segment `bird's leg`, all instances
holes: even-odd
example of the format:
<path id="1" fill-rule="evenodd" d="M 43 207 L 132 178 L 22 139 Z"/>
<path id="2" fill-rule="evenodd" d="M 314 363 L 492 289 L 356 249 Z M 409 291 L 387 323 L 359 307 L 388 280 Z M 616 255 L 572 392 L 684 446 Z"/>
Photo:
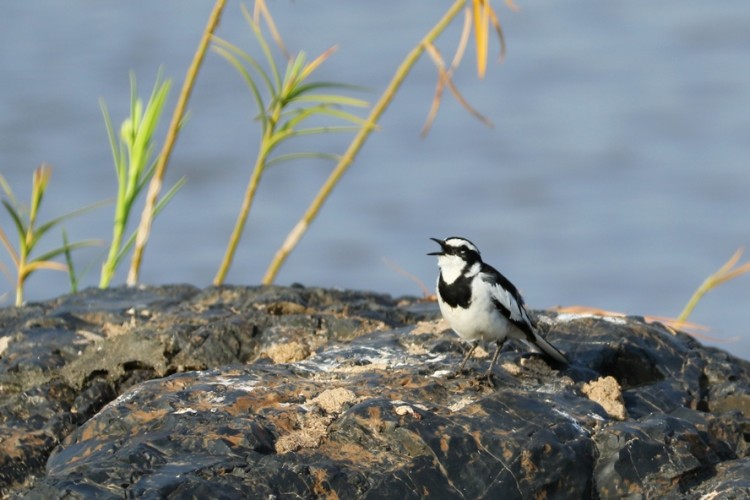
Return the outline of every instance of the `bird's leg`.
<path id="1" fill-rule="evenodd" d="M 464 357 L 461 363 L 457 372 L 457 374 L 462 373 L 464 369 L 464 367 L 466 363 L 471 356 L 478 345 L 479 341 L 477 340 L 473 342 L 472 341 L 472 345 L 470 349 Z"/>
<path id="2" fill-rule="evenodd" d="M 495 365 L 500 353 L 506 339 L 504 339 L 496 341 L 496 349 L 494 354 L 487 372 L 487 375 L 490 375 L 494 366 Z"/>
<path id="3" fill-rule="evenodd" d="M 493 375 L 492 371 L 501 351 L 503 345 L 506 339 L 496 341 L 496 349 L 487 372 L 482 376 L 478 378 L 482 380 L 487 380 L 492 386 L 496 385 L 493 379 Z"/>

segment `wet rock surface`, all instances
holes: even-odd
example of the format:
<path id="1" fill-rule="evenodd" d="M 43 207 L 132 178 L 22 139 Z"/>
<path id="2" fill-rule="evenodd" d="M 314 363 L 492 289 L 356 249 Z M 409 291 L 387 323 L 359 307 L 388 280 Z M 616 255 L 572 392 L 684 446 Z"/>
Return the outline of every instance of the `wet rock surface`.
<path id="1" fill-rule="evenodd" d="M 44 303 L 0 310 L 0 495 L 27 498 L 237 498 L 245 497 L 354 498 L 594 498 L 633 497 L 741 498 L 750 494 L 750 363 L 639 318 L 609 318 L 541 312 L 535 315 L 541 330 L 573 361 L 569 367 L 552 366 L 520 344 L 507 343 L 495 369 L 493 383 L 477 379 L 490 360 L 482 349 L 469 363 L 470 373 L 452 377 L 464 347 L 439 319 L 435 304 L 368 293 L 295 287 L 233 287 L 198 289 L 186 285 L 139 289 L 90 290 Z"/>

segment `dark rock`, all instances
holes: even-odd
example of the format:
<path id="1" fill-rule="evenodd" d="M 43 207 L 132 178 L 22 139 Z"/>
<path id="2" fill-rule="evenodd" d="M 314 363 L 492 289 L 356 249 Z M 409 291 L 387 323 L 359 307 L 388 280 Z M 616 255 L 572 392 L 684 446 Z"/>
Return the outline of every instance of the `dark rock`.
<path id="1" fill-rule="evenodd" d="M 201 289 L 180 285 L 162 287 L 91 289 L 43 303 L 0 309 L 0 437 L 0 497 L 44 473 L 44 466 L 52 449 L 74 429 L 131 386 L 172 373 L 254 361 L 270 346 L 298 339 L 313 349 L 337 339 L 349 339 L 378 328 L 394 327 L 429 316 L 410 308 L 416 301 L 407 301 L 401 308 L 385 295 L 294 287 L 228 287 Z"/>
<path id="2" fill-rule="evenodd" d="M 750 363 L 639 318 L 608 318 L 537 313 L 539 325 L 574 362 L 558 371 L 523 346 L 507 344 L 496 367 L 492 384 L 476 378 L 489 360 L 479 357 L 469 363 L 474 374 L 448 377 L 462 357 L 462 344 L 442 323 L 418 322 L 438 318 L 435 306 L 411 299 L 396 301 L 384 295 L 292 287 L 230 287 L 200 289 L 181 287 L 89 291 L 42 304 L 0 310 L 0 337 L 11 337 L 0 361 L 0 490 L 26 498 L 236 498 L 241 497 L 418 498 L 538 498 L 685 497 L 738 498 L 749 495 Z"/>
<path id="3" fill-rule="evenodd" d="M 688 497 L 692 499 L 707 499 L 711 498 L 722 499 L 743 499 L 750 498 L 750 456 L 739 459 L 725 462 L 717 466 L 713 477 L 700 484 L 692 491 Z"/>
<path id="4" fill-rule="evenodd" d="M 595 474 L 597 486 L 602 497 L 611 498 L 635 494 L 654 497 L 676 492 L 685 492 L 693 483 L 707 475 L 720 460 L 716 452 L 698 429 L 688 421 L 665 414 L 653 414 L 634 422 L 623 422 L 612 425 L 598 433 L 595 437 L 599 454 Z"/>

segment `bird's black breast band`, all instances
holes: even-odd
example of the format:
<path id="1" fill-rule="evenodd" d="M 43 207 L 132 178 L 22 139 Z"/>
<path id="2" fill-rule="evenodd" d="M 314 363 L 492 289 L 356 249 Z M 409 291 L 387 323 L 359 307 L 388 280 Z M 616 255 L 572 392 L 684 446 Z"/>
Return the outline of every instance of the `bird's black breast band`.
<path id="1" fill-rule="evenodd" d="M 444 302 L 451 307 L 455 307 L 468 308 L 471 303 L 472 295 L 471 283 L 472 279 L 464 275 L 459 276 L 450 286 L 445 282 L 441 274 L 438 285 L 439 294 Z"/>

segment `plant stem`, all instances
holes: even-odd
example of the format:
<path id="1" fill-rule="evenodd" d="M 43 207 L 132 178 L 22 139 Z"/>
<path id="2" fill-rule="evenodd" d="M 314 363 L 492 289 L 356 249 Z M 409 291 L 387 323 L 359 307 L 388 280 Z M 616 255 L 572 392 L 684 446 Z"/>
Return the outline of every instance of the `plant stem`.
<path id="1" fill-rule="evenodd" d="M 283 108 L 281 103 L 277 101 L 268 117 L 267 123 L 264 127 L 258 154 L 251 176 L 248 183 L 239 214 L 223 259 L 219 269 L 213 281 L 214 285 L 218 286 L 223 284 L 231 264 L 238 245 L 262 175 L 267 165 L 267 159 L 273 147 L 272 143 Z"/>
<path id="2" fill-rule="evenodd" d="M 262 284 L 271 284 L 290 253 L 297 245 L 311 223 L 316 217 L 332 190 L 346 171 L 383 114 L 406 77 L 425 50 L 425 46 L 431 43 L 437 38 L 459 13 L 466 4 L 466 0 L 456 0 L 443 17 L 411 52 L 406 57 L 399 67 L 384 93 L 374 107 L 360 130 L 305 212 L 303 216 L 288 235 L 286 239 L 274 256 L 262 280 Z"/>
<path id="3" fill-rule="evenodd" d="M 134 286 L 138 281 L 143 252 L 149 237 L 154 214 L 154 208 L 161 190 L 166 169 L 192 90 L 212 35 L 219 23 L 226 0 L 217 0 L 212 11 L 197 50 L 189 68 L 171 120 L 163 148 L 159 155 L 152 179 L 149 184 L 149 188 L 142 213 L 127 279 L 127 285 Z"/>
<path id="4" fill-rule="evenodd" d="M 25 280 L 27 276 L 26 268 L 26 264 L 27 256 L 23 252 L 19 252 L 19 259 L 17 275 L 16 290 L 16 296 L 15 305 L 20 307 L 23 303 L 24 297 L 24 286 Z"/>
<path id="5" fill-rule="evenodd" d="M 737 267 L 736 265 L 742 255 L 743 249 L 739 248 L 728 261 L 723 264 L 719 270 L 708 276 L 693 294 L 678 318 L 678 322 L 686 322 L 692 312 L 697 304 L 707 292 L 725 282 L 733 279 L 746 273 L 750 272 L 750 262 Z"/>
<path id="6" fill-rule="evenodd" d="M 267 148 L 261 147 L 252 173 L 248 183 L 242 205 L 223 259 L 219 269 L 213 281 L 214 285 L 218 286 L 223 284 L 227 273 L 232 263 L 234 255 L 242 234 L 258 186 L 260 181 L 261 175 L 265 167 L 268 152 Z"/>
<path id="7" fill-rule="evenodd" d="M 117 263 L 117 255 L 120 249 L 124 232 L 128 217 L 129 209 L 125 208 L 126 200 L 117 199 L 116 213 L 113 231 L 113 236 L 108 256 L 102 267 L 99 288 L 107 288 L 109 285 L 115 272 Z"/>
<path id="8" fill-rule="evenodd" d="M 715 275 L 711 275 L 698 287 L 689 300 L 677 320 L 679 322 L 685 322 L 692 313 L 695 307 L 705 294 L 715 286 Z"/>

